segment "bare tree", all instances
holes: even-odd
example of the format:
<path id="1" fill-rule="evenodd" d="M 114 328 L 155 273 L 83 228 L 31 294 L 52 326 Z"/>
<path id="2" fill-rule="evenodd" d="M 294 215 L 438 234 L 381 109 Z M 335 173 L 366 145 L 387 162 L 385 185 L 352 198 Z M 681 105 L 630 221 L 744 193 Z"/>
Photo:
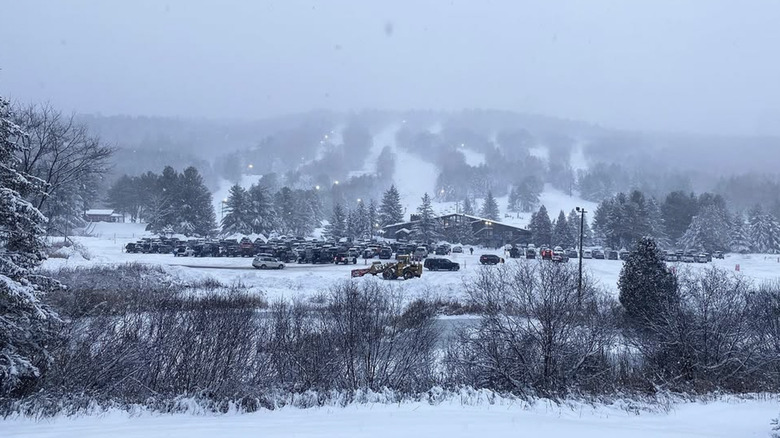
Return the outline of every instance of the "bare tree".
<path id="1" fill-rule="evenodd" d="M 16 108 L 14 121 L 29 134 L 19 140 L 24 148 L 20 157 L 20 170 L 42 179 L 49 185 L 47 191 L 39 195 L 30 195 L 35 206 L 49 217 L 51 224 L 56 227 L 58 218 L 64 215 L 82 214 L 84 206 L 96 196 L 96 185 L 110 167 L 109 161 L 114 151 L 112 147 L 106 145 L 97 137 L 90 134 L 86 126 L 77 122 L 74 115 L 66 116 L 49 105 L 31 105 Z"/>

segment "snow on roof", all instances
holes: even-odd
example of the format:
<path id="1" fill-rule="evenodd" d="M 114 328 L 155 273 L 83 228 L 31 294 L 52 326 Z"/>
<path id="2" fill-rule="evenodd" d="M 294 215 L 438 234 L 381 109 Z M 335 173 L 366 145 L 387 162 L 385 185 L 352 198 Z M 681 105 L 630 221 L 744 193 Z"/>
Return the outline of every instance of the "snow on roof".
<path id="1" fill-rule="evenodd" d="M 114 214 L 114 210 L 112 209 L 90 209 L 85 211 L 85 215 L 95 216 L 102 215 L 110 215 Z"/>
<path id="2" fill-rule="evenodd" d="M 401 233 L 411 233 L 411 230 L 410 230 L 406 228 L 402 228 L 397 231 L 396 230 L 396 234 Z"/>
<path id="3" fill-rule="evenodd" d="M 523 227 L 489 219 L 467 214 L 459 213 L 450 213 L 442 215 L 436 216 L 435 215 L 435 219 L 438 219 L 449 216 L 462 216 L 473 220 L 474 221 L 490 221 L 492 224 L 509 227 L 511 228 L 524 229 Z M 384 228 L 387 228 L 416 223 L 420 220 L 416 220 L 414 221 L 409 221 L 386 225 Z"/>

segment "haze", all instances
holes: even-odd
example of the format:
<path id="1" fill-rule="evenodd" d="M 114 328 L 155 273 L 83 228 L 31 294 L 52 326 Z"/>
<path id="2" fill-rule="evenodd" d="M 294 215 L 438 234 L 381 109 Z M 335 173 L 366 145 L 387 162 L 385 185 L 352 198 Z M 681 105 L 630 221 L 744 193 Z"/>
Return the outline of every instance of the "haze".
<path id="1" fill-rule="evenodd" d="M 232 1 L 1 1 L 0 90 L 22 102 L 48 101 L 63 110 L 89 113 L 247 119 L 319 109 L 506 109 L 582 120 L 614 128 L 747 135 L 780 135 L 780 63 L 776 54 L 780 43 L 780 4 L 768 1 L 739 2 L 729 1 L 571 1 L 559 2 L 471 1 L 284 1 L 268 2 Z"/>

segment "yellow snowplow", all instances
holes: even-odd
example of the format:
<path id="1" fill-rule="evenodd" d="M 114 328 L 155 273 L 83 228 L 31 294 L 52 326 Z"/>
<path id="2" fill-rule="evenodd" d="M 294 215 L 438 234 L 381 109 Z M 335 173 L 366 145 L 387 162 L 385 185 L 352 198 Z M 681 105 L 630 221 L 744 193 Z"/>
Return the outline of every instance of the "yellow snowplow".
<path id="1" fill-rule="evenodd" d="M 423 266 L 422 264 L 411 261 L 409 255 L 397 256 L 397 261 L 394 263 L 389 263 L 384 266 L 382 273 L 383 279 L 388 280 L 399 279 L 397 278 L 409 279 L 417 277 L 421 277 L 423 270 Z"/>

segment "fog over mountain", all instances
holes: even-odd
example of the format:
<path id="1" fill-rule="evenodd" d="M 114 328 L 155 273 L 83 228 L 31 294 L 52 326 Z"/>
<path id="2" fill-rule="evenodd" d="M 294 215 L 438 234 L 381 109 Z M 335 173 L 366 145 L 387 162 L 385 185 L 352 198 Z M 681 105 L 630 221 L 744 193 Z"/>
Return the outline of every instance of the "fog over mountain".
<path id="1" fill-rule="evenodd" d="M 474 108 L 508 110 L 574 119 L 615 129 L 752 136 L 780 134 L 776 121 L 780 115 L 780 62 L 775 54 L 780 40 L 780 6 L 776 2 L 688 1 L 555 1 L 409 1 L 380 2 L 330 1 L 192 1 L 188 0 L 113 2 L 90 0 L 54 2 L 42 0 L 1 1 L 5 19 L 0 27 L 0 86 L 14 101 L 47 102 L 67 112 L 225 119 L 255 119 L 320 109 L 343 111 L 369 109 L 402 110 L 457 110 Z"/>

